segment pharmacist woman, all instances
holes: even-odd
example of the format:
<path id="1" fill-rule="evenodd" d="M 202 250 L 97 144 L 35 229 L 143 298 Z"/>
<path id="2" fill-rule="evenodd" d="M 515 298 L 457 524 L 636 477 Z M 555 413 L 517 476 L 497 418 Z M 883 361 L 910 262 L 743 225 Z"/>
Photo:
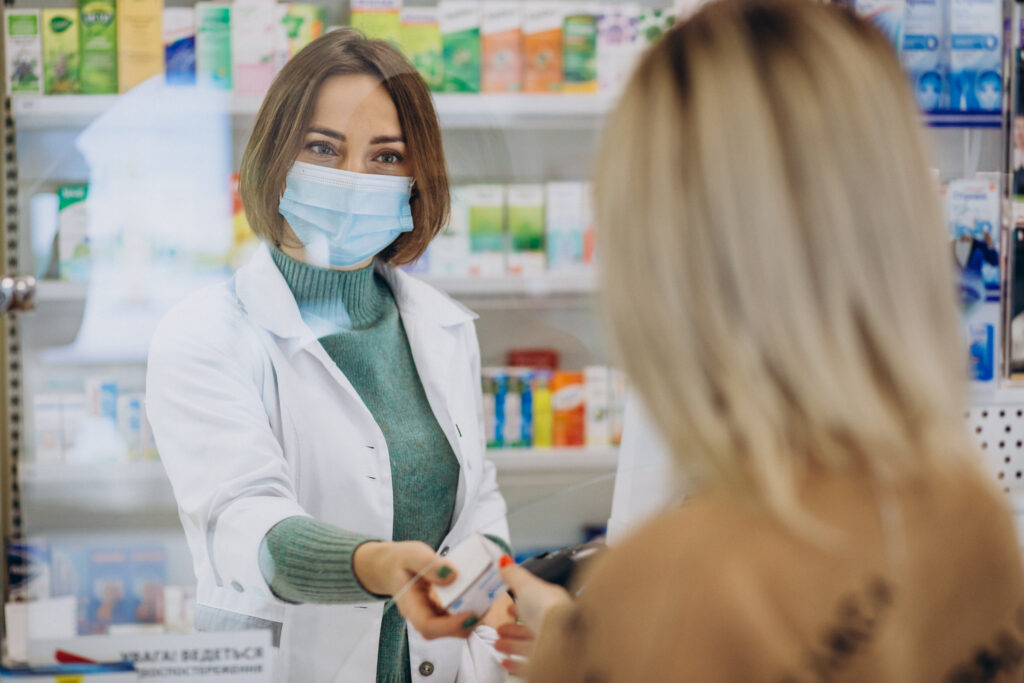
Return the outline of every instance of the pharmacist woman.
<path id="1" fill-rule="evenodd" d="M 150 349 L 147 384 L 148 411 L 159 449 L 174 490 L 198 579 L 196 626 L 201 630 L 270 629 L 280 647 L 274 680 L 310 682 L 487 681 L 504 679 L 492 644 L 495 630 L 466 614 L 446 615 L 427 596 L 431 584 L 452 582 L 455 571 L 438 557 L 473 532 L 484 532 L 507 546 L 506 508 L 484 448 L 478 349 L 473 313 L 395 267 L 417 260 L 447 218 L 449 192 L 438 120 L 426 85 L 396 48 L 342 28 L 315 40 L 284 67 L 265 97 L 240 167 L 240 192 L 250 224 L 265 243 L 232 280 L 184 300 L 161 322 Z M 387 600 L 427 566 L 428 571 L 391 606 Z"/>

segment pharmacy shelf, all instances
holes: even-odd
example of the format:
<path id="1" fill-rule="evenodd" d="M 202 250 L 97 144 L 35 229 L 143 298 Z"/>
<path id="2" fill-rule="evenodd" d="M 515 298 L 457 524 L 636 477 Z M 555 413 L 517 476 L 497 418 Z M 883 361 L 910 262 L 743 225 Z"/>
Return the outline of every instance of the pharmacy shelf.
<path id="1" fill-rule="evenodd" d="M 463 277 L 446 277 L 423 275 L 421 279 L 455 297 L 520 296 L 534 298 L 544 297 L 552 295 L 586 295 L 596 293 L 598 286 L 596 273 L 591 269 L 568 273 L 560 273 L 548 272 L 531 276 Z"/>
<path id="2" fill-rule="evenodd" d="M 598 292 L 598 278 L 593 268 L 576 272 L 557 273 L 547 272 L 531 276 L 465 277 L 449 277 L 418 275 L 419 278 L 456 298 L 521 297 L 528 299 L 540 299 L 552 296 L 589 296 Z M 35 300 L 38 307 L 79 303 L 84 302 L 89 292 L 89 283 L 43 280 L 38 282 Z"/>
<path id="3" fill-rule="evenodd" d="M 948 112 L 933 112 L 924 114 L 923 119 L 928 126 L 936 128 L 1002 128 L 1002 112 L 962 112 L 950 111 Z"/>
<path id="4" fill-rule="evenodd" d="M 580 95 L 562 94 L 546 95 L 436 94 L 434 98 L 441 124 L 447 128 L 573 128 L 599 125 L 614 103 L 613 97 L 600 94 Z M 17 95 L 12 98 L 12 112 L 18 129 L 74 128 L 84 126 L 112 107 L 118 99 L 117 95 Z M 256 116 L 262 101 L 260 97 L 233 96 L 230 101 L 230 114 L 243 120 Z"/>
<path id="5" fill-rule="evenodd" d="M 46 304 L 84 301 L 88 293 L 88 282 L 71 282 L 56 280 L 43 280 L 38 282 L 35 300 L 37 304 Z"/>
<path id="6" fill-rule="evenodd" d="M 142 461 L 138 462 L 53 463 L 23 463 L 19 470 L 19 480 L 26 505 L 39 510 L 26 509 L 26 521 L 30 526 L 36 517 L 46 515 L 46 527 L 52 528 L 62 523 L 75 524 L 74 516 L 81 514 L 102 517 L 147 514 L 173 521 L 177 512 L 172 490 L 161 461 Z M 533 500 L 533 495 L 563 492 L 567 489 L 586 489 L 592 482 L 607 487 L 614 476 L 618 455 L 617 447 L 599 448 L 493 449 L 487 455 L 497 467 L 499 484 L 512 504 Z"/>
<path id="7" fill-rule="evenodd" d="M 22 463 L 19 474 L 26 527 L 29 531 L 69 526 L 88 525 L 87 521 L 113 516 L 120 518 L 135 517 L 148 523 L 154 518 L 161 518 L 168 526 L 176 522 L 176 506 L 171 488 L 162 464 L 158 461 L 139 462 L 53 463 Z"/>
<path id="8" fill-rule="evenodd" d="M 487 451 L 489 459 L 494 462 L 500 473 L 544 473 L 569 471 L 576 472 L 599 472 L 614 471 L 617 465 L 619 450 L 615 445 L 606 447 L 524 448 L 511 448 L 491 449 Z"/>
<path id="9" fill-rule="evenodd" d="M 599 126 L 615 104 L 615 96 L 604 94 L 435 94 L 434 100 L 442 126 L 449 129 L 509 128 L 583 128 Z M 18 129 L 76 128 L 84 126 L 111 108 L 118 99 L 119 95 L 14 95 L 12 99 L 12 112 Z M 935 112 L 923 114 L 922 119 L 926 125 L 945 128 L 999 128 L 1002 124 L 1002 113 Z M 242 123 L 256 115 L 262 102 L 260 96 L 233 96 L 230 100 L 230 113 Z"/>

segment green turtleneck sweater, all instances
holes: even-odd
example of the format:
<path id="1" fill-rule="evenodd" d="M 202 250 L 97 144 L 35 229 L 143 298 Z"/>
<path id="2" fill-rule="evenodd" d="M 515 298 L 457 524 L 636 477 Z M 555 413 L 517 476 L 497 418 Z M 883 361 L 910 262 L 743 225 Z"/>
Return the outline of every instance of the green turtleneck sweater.
<path id="1" fill-rule="evenodd" d="M 299 262 L 274 248 L 271 253 L 308 323 L 321 336 L 319 342 L 357 391 L 383 432 L 390 458 L 394 505 L 392 541 L 419 540 L 438 550 L 452 523 L 459 477 L 459 463 L 431 409 L 416 369 L 399 310 L 385 279 L 370 266 L 354 271 L 327 270 Z M 298 603 L 353 603 L 380 599 L 362 588 L 352 569 L 352 555 L 359 544 L 373 539 L 307 518 L 295 517 L 283 520 L 268 531 L 260 550 L 260 568 L 271 589 L 281 599 Z M 408 641 L 405 621 L 394 605 L 385 612 L 381 628 L 376 681 L 390 683 L 411 681 Z"/>

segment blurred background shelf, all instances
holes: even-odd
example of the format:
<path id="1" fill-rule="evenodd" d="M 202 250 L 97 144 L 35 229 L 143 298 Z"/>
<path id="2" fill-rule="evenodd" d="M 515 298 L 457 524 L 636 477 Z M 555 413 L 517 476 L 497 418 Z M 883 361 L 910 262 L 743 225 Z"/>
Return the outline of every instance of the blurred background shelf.
<path id="1" fill-rule="evenodd" d="M 605 94 L 434 94 L 434 100 L 442 126 L 451 129 L 500 128 L 504 130 L 518 128 L 532 129 L 598 127 L 615 105 L 616 96 Z M 12 98 L 12 111 L 17 127 L 21 129 L 74 128 L 84 126 L 113 106 L 119 95 L 17 95 Z M 924 124 L 935 127 L 972 128 L 1000 128 L 1003 115 L 999 112 L 958 112 L 928 112 L 921 116 Z M 230 113 L 241 120 L 256 116 L 263 98 L 255 96 L 230 96 Z"/>
<path id="2" fill-rule="evenodd" d="M 175 529 L 180 524 L 172 490 L 161 461 L 135 462 L 55 463 L 24 463 L 19 470 L 25 528 L 31 534 L 46 534 L 56 530 L 94 530 L 98 528 Z M 558 512 L 570 503 L 580 516 L 599 525 L 606 521 L 609 513 L 618 453 L 617 446 L 596 448 L 490 449 L 487 454 L 497 466 L 499 486 L 507 502 L 513 544 L 519 547 L 540 547 L 548 543 L 555 545 L 579 532 L 578 521 Z"/>
<path id="3" fill-rule="evenodd" d="M 555 128 L 599 125 L 614 103 L 613 96 L 599 94 L 579 95 L 567 94 L 539 95 L 436 94 L 434 99 L 442 126 L 449 128 Z M 21 95 L 12 97 L 12 112 L 18 129 L 72 128 L 84 126 L 111 108 L 118 99 L 117 95 Z M 231 96 L 229 108 L 232 115 L 241 119 L 255 117 L 263 98 Z"/>

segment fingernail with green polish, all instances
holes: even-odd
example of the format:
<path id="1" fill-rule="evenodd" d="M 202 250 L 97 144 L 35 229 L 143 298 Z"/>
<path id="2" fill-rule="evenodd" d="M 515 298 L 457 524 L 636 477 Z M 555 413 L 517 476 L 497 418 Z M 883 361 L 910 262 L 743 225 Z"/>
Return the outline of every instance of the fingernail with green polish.
<path id="1" fill-rule="evenodd" d="M 462 625 L 464 629 L 468 629 L 472 627 L 478 623 L 479 619 L 475 616 L 470 616 L 464 621 Z"/>
<path id="2" fill-rule="evenodd" d="M 451 575 L 452 571 L 451 567 L 447 566 L 443 566 L 438 569 L 437 574 L 439 578 L 444 579 Z"/>

